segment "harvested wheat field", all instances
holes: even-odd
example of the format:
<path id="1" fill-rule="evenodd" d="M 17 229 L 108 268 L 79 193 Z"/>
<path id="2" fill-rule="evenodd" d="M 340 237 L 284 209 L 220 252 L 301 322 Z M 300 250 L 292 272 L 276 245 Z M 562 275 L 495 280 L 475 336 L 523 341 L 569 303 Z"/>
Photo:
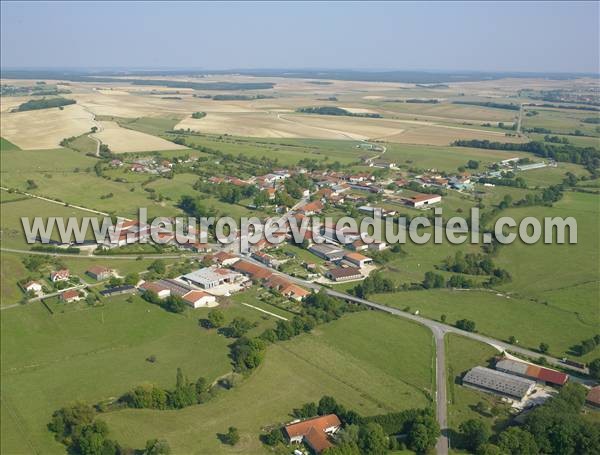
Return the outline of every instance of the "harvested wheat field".
<path id="1" fill-rule="evenodd" d="M 67 106 L 62 110 L 56 108 L 17 112 L 3 112 L 0 118 L 0 127 L 3 137 L 25 150 L 34 149 L 54 149 L 58 147 L 62 139 L 73 136 L 77 136 L 90 131 L 91 127 L 98 124 L 93 120 L 93 115 L 81 106 L 75 104 Z M 3 110 L 6 107 L 3 102 Z M 25 100 L 21 99 L 19 104 Z"/>
<path id="2" fill-rule="evenodd" d="M 108 121 L 101 121 L 101 131 L 92 135 L 103 143 L 109 146 L 112 151 L 116 153 L 154 151 L 167 150 L 186 149 L 186 147 L 176 144 L 158 137 L 132 130 L 120 127 L 116 122 Z"/>

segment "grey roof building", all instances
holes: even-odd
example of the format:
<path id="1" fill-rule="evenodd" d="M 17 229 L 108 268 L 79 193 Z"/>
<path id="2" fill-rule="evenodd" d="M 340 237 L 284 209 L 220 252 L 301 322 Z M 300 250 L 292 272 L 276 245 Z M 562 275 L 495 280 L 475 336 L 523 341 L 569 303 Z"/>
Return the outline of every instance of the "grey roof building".
<path id="1" fill-rule="evenodd" d="M 464 375 L 463 380 L 463 385 L 476 388 L 485 391 L 499 394 L 507 396 L 511 398 L 521 400 L 531 392 L 536 384 L 534 381 L 480 366 L 476 366 Z"/>

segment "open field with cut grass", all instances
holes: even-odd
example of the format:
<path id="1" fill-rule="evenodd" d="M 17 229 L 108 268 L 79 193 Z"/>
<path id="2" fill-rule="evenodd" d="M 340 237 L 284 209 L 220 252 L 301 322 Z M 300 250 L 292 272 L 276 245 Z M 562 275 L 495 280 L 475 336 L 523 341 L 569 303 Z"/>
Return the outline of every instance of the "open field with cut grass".
<path id="1" fill-rule="evenodd" d="M 432 369 L 432 339 L 426 329 L 379 313 L 365 312 L 344 316 L 342 319 L 316 329 L 314 334 L 303 335 L 288 342 L 280 342 L 268 347 L 264 364 L 245 381 L 206 404 L 175 411 L 164 412 L 128 410 L 103 415 L 116 439 L 139 447 L 152 435 L 158 433 L 167 439 L 176 453 L 268 453 L 267 449 L 261 445 L 258 437 L 263 427 L 291 420 L 290 411 L 308 401 L 317 401 L 324 394 L 332 395 L 341 403 L 365 415 L 383 413 L 387 411 L 426 406 L 428 402 L 422 390 L 431 393 Z M 241 436 L 240 444 L 233 448 L 220 444 L 216 434 L 226 431 L 229 425 L 237 426 Z M 203 422 L 192 429 L 181 422 Z M 374 323 L 378 326 L 377 333 L 370 330 Z"/>

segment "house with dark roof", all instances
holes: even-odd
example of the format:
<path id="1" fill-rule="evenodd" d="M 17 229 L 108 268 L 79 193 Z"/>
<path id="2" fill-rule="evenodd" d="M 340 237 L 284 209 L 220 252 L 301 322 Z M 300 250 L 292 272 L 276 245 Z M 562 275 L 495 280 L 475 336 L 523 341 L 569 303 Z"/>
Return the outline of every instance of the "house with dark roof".
<path id="1" fill-rule="evenodd" d="M 86 274 L 98 281 L 104 280 L 109 278 L 113 275 L 113 270 L 109 268 L 102 266 L 93 266 L 86 270 Z"/>
<path id="2" fill-rule="evenodd" d="M 591 406 L 593 407 L 600 408 L 600 386 L 596 386 L 592 388 L 591 388 L 587 395 L 586 399 L 586 403 Z"/>
<path id="3" fill-rule="evenodd" d="M 331 269 L 326 272 L 326 277 L 332 280 L 337 282 L 350 280 L 359 279 L 363 277 L 358 267 L 339 267 Z"/>

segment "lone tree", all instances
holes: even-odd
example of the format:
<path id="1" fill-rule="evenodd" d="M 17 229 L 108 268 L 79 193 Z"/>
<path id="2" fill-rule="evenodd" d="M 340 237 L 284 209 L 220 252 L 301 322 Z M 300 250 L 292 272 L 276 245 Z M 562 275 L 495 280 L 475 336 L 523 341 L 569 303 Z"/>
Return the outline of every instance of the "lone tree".
<path id="1" fill-rule="evenodd" d="M 222 438 L 223 442 L 232 446 L 237 444 L 238 443 L 240 438 L 238 429 L 235 427 L 229 427 L 228 431 Z"/>
<path id="2" fill-rule="evenodd" d="M 221 311 L 217 309 L 213 309 L 215 310 L 211 310 L 208 314 L 208 320 L 212 328 L 218 328 L 222 327 L 225 321 L 225 317 L 222 311 Z"/>
<path id="3" fill-rule="evenodd" d="M 539 351 L 542 353 L 547 353 L 549 350 L 549 345 L 547 343 L 541 342 L 539 346 Z"/>

